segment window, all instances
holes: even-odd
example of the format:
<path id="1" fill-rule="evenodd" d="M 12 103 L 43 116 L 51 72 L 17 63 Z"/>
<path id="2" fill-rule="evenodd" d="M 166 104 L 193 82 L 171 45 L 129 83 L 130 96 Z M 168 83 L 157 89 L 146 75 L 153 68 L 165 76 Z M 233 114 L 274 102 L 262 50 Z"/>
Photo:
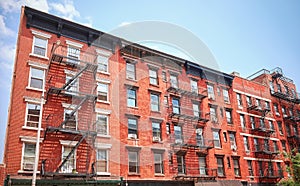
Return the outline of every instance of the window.
<path id="1" fill-rule="evenodd" d="M 224 171 L 224 164 L 223 157 L 217 157 L 217 161 L 218 169 L 217 170 L 218 176 L 225 176 Z"/>
<path id="2" fill-rule="evenodd" d="M 64 120 L 66 121 L 64 125 L 65 130 L 66 129 L 75 130 L 77 129 L 77 116 L 76 111 L 74 114 L 72 110 L 66 109 L 64 111 Z"/>
<path id="3" fill-rule="evenodd" d="M 262 177 L 263 175 L 263 165 L 262 161 L 258 161 L 258 168 L 259 176 Z"/>
<path id="4" fill-rule="evenodd" d="M 227 136 L 227 134 L 224 130 L 223 135 L 224 142 L 227 142 L 228 141 Z"/>
<path id="5" fill-rule="evenodd" d="M 269 140 L 268 139 L 264 139 L 264 150 L 266 151 L 270 151 L 269 144 Z"/>
<path id="6" fill-rule="evenodd" d="M 271 93 L 275 92 L 274 91 L 274 85 L 272 81 L 269 82 Z"/>
<path id="7" fill-rule="evenodd" d="M 172 101 L 172 105 L 173 113 L 176 114 L 180 114 L 180 108 L 179 99 L 178 98 L 174 98 L 173 96 Z"/>
<path id="8" fill-rule="evenodd" d="M 158 85 L 158 81 L 157 70 L 151 69 L 149 69 L 149 72 L 150 84 L 154 85 Z"/>
<path id="9" fill-rule="evenodd" d="M 289 114 L 290 116 L 294 116 L 293 109 L 291 108 L 289 108 Z"/>
<path id="10" fill-rule="evenodd" d="M 282 122 L 280 121 L 278 121 L 277 124 L 278 124 L 278 128 L 280 135 L 284 135 L 283 134 Z"/>
<path id="11" fill-rule="evenodd" d="M 30 68 L 30 80 L 29 84 L 31 88 L 33 88 L 42 89 L 43 87 L 44 81 L 43 83 L 44 79 L 44 70 L 39 69 L 31 67 Z"/>
<path id="12" fill-rule="evenodd" d="M 162 174 L 164 173 L 163 164 L 163 157 L 162 157 L 163 155 L 159 153 L 154 153 L 154 164 L 155 174 Z"/>
<path id="13" fill-rule="evenodd" d="M 270 177 L 274 176 L 274 170 L 273 163 L 272 162 L 268 162 L 268 174 Z"/>
<path id="14" fill-rule="evenodd" d="M 286 132 L 288 137 L 291 136 L 291 132 L 290 125 L 286 123 L 285 125 L 286 129 Z"/>
<path id="15" fill-rule="evenodd" d="M 217 112 L 215 107 L 210 106 L 210 118 L 213 123 L 217 123 L 217 119 L 218 121 L 217 116 Z"/>
<path id="16" fill-rule="evenodd" d="M 76 155 L 75 150 L 64 164 L 62 167 L 62 172 L 67 173 L 72 173 L 73 170 L 76 169 Z M 64 161 L 72 150 L 73 147 L 65 146 L 63 146 L 62 161 Z"/>
<path id="17" fill-rule="evenodd" d="M 107 115 L 99 114 L 97 116 L 96 129 L 97 133 L 103 135 L 108 135 L 108 117 Z"/>
<path id="18" fill-rule="evenodd" d="M 255 129 L 255 118 L 252 116 L 250 116 L 250 121 L 251 129 Z"/>
<path id="19" fill-rule="evenodd" d="M 135 80 L 136 78 L 136 73 L 135 64 L 133 63 L 127 62 L 126 65 L 126 78 L 129 79 Z"/>
<path id="20" fill-rule="evenodd" d="M 178 174 L 185 174 L 185 157 L 183 156 L 178 155 L 177 158 L 177 164 L 178 170 Z"/>
<path id="21" fill-rule="evenodd" d="M 127 89 L 127 106 L 130 107 L 137 107 L 137 98 L 136 91 L 137 93 L 136 89 Z"/>
<path id="22" fill-rule="evenodd" d="M 170 124 L 168 122 L 166 125 L 166 133 L 169 134 L 170 134 L 170 130 L 171 132 L 170 128 Z"/>
<path id="23" fill-rule="evenodd" d="M 23 157 L 23 170 L 33 171 L 35 162 L 35 156 L 36 144 L 30 143 L 24 143 L 23 150 L 24 148 Z"/>
<path id="24" fill-rule="evenodd" d="M 235 135 L 235 133 L 231 132 L 229 132 L 229 138 L 231 147 L 231 151 L 232 150 L 236 151 L 237 149 Z"/>
<path id="25" fill-rule="evenodd" d="M 277 91 L 281 93 L 282 92 L 281 87 L 281 85 L 279 84 L 277 84 Z"/>
<path id="26" fill-rule="evenodd" d="M 282 113 L 285 118 L 287 116 L 286 107 L 282 106 Z"/>
<path id="27" fill-rule="evenodd" d="M 275 131 L 275 130 L 274 126 L 273 121 L 269 120 L 269 127 L 271 131 Z"/>
<path id="28" fill-rule="evenodd" d="M 192 79 L 190 80 L 191 88 L 191 92 L 199 94 L 198 93 L 198 84 L 197 86 L 198 82 L 196 80 Z"/>
<path id="29" fill-rule="evenodd" d="M 245 116 L 242 114 L 240 114 L 240 121 L 242 129 L 246 129 Z"/>
<path id="30" fill-rule="evenodd" d="M 151 111 L 159 111 L 160 109 L 160 107 L 159 102 L 160 104 L 159 99 L 159 95 L 152 93 L 150 94 L 151 102 Z"/>
<path id="31" fill-rule="evenodd" d="M 279 111 L 278 106 L 277 104 L 274 104 L 274 110 L 276 114 L 276 115 L 280 115 Z"/>
<path id="32" fill-rule="evenodd" d="M 78 91 L 79 86 L 77 77 L 75 80 L 72 75 L 66 75 L 66 84 L 67 84 L 69 85 L 65 88 L 68 90 L 67 93 L 72 95 L 76 95 Z"/>
<path id="33" fill-rule="evenodd" d="M 270 102 L 266 101 L 265 102 L 265 109 L 271 110 L 270 109 Z"/>
<path id="34" fill-rule="evenodd" d="M 68 59 L 67 60 L 68 62 L 74 64 L 78 64 L 80 59 L 80 49 L 72 46 L 68 45 L 68 51 L 67 55 Z"/>
<path id="35" fill-rule="evenodd" d="M 40 114 L 40 104 L 28 103 L 27 104 L 27 113 L 26 122 L 26 126 L 31 127 L 38 127 L 39 120 Z"/>
<path id="36" fill-rule="evenodd" d="M 253 138 L 254 145 L 255 149 L 255 152 L 258 152 L 260 150 L 258 140 L 257 138 Z"/>
<path id="37" fill-rule="evenodd" d="M 213 137 L 214 143 L 214 147 L 221 148 L 221 144 L 220 139 L 219 131 L 213 131 Z"/>
<path id="38" fill-rule="evenodd" d="M 221 96 L 221 92 L 219 87 L 217 87 L 217 95 L 220 96 Z"/>
<path id="39" fill-rule="evenodd" d="M 294 89 L 292 89 L 291 92 L 292 92 L 292 96 L 293 98 L 297 98 L 296 93 Z"/>
<path id="40" fill-rule="evenodd" d="M 298 133 L 297 126 L 296 125 L 292 125 L 292 129 L 293 129 L 294 136 L 297 136 L 298 138 Z"/>
<path id="41" fill-rule="evenodd" d="M 277 141 L 273 141 L 274 148 L 274 152 L 279 152 L 279 150 L 278 146 Z"/>
<path id="42" fill-rule="evenodd" d="M 223 89 L 223 94 L 224 102 L 226 103 L 230 103 L 229 93 L 227 89 Z"/>
<path id="43" fill-rule="evenodd" d="M 281 141 L 282 146 L 282 150 L 285 151 L 286 151 L 286 141 Z"/>
<path id="44" fill-rule="evenodd" d="M 249 152 L 250 152 L 249 146 L 248 137 L 246 136 L 243 137 L 244 145 L 244 146 L 246 153 Z"/>
<path id="45" fill-rule="evenodd" d="M 197 128 L 196 131 L 196 136 L 197 146 L 204 146 L 203 130 L 202 128 L 201 128 Z"/>
<path id="46" fill-rule="evenodd" d="M 237 93 L 237 102 L 239 107 L 241 107 L 243 105 L 242 100 L 241 94 Z"/>
<path id="47" fill-rule="evenodd" d="M 261 100 L 259 99 L 255 99 L 255 103 L 258 108 L 261 109 Z"/>
<path id="48" fill-rule="evenodd" d="M 249 176 L 254 176 L 253 170 L 252 161 L 251 160 L 247 160 L 248 168 L 248 172 Z"/>
<path id="49" fill-rule="evenodd" d="M 168 101 L 168 96 L 164 96 L 164 100 L 163 101 L 165 106 L 168 107 L 169 106 Z"/>
<path id="50" fill-rule="evenodd" d="M 199 107 L 198 103 L 193 103 L 193 113 L 195 117 L 200 117 L 201 115 L 200 114 Z"/>
<path id="51" fill-rule="evenodd" d="M 158 142 L 156 141 L 161 141 L 161 124 L 157 122 L 152 122 L 152 129 L 153 137 L 153 141 Z"/>
<path id="52" fill-rule="evenodd" d="M 109 58 L 108 56 L 98 55 L 97 58 L 98 67 L 98 71 L 103 72 L 109 73 L 108 72 L 108 64 Z"/>
<path id="53" fill-rule="evenodd" d="M 227 123 L 232 124 L 232 115 L 231 110 L 226 109 L 226 117 Z"/>
<path id="54" fill-rule="evenodd" d="M 238 176 L 242 176 L 240 174 L 240 170 L 239 159 L 235 159 L 234 157 L 233 162 L 234 168 L 234 172 L 235 176 L 240 177 Z"/>
<path id="55" fill-rule="evenodd" d="M 108 84 L 102 83 L 98 83 L 97 92 L 98 90 L 98 100 L 107 102 L 108 100 L 109 102 L 108 97 Z"/>
<path id="56" fill-rule="evenodd" d="M 40 37 L 34 36 L 33 43 L 33 50 L 32 52 L 33 54 L 45 57 L 47 55 L 47 51 L 48 39 Z"/>
<path id="57" fill-rule="evenodd" d="M 168 154 L 169 161 L 169 165 L 173 165 L 173 154 L 174 153 L 170 152 Z"/>
<path id="58" fill-rule="evenodd" d="M 283 170 L 280 162 L 277 162 L 276 164 L 277 166 L 278 174 L 280 177 L 281 179 L 283 176 Z"/>
<path id="59" fill-rule="evenodd" d="M 128 158 L 129 162 L 128 163 L 129 169 L 129 173 L 133 173 L 138 174 L 139 172 L 139 163 L 138 152 L 134 151 L 129 151 L 128 154 Z"/>
<path id="60" fill-rule="evenodd" d="M 246 95 L 246 99 L 247 105 L 248 107 L 252 106 L 252 101 L 251 97 L 247 96 Z"/>
<path id="61" fill-rule="evenodd" d="M 230 157 L 227 157 L 227 167 L 230 168 L 231 168 L 231 164 Z"/>
<path id="62" fill-rule="evenodd" d="M 214 88 L 213 85 L 209 84 L 207 85 L 208 97 L 210 99 L 215 100 Z"/>
<path id="63" fill-rule="evenodd" d="M 182 130 L 181 126 L 174 126 L 175 141 L 176 144 L 181 144 L 183 141 L 182 134 Z"/>
<path id="64" fill-rule="evenodd" d="M 129 118 L 128 119 L 128 138 L 133 139 L 137 139 L 138 137 L 138 132 L 137 127 L 138 129 L 137 124 L 137 119 Z"/>
<path id="65" fill-rule="evenodd" d="M 99 172 L 108 172 L 108 152 L 107 150 L 99 149 L 98 148 L 96 156 L 97 160 L 96 165 L 97 163 L 96 171 Z"/>
<path id="66" fill-rule="evenodd" d="M 178 80 L 176 75 L 172 75 L 171 73 L 170 78 L 171 87 L 176 88 L 178 88 Z"/>
<path id="67" fill-rule="evenodd" d="M 162 71 L 162 79 L 165 83 L 167 81 L 166 74 L 166 72 L 164 71 Z"/>
<path id="68" fill-rule="evenodd" d="M 260 127 L 261 129 L 265 129 L 266 128 L 265 123 L 263 118 L 261 118 L 259 119 L 260 123 Z"/>
<path id="69" fill-rule="evenodd" d="M 200 175 L 207 175 L 206 168 L 206 157 L 204 156 L 200 156 L 199 159 L 199 165 Z"/>

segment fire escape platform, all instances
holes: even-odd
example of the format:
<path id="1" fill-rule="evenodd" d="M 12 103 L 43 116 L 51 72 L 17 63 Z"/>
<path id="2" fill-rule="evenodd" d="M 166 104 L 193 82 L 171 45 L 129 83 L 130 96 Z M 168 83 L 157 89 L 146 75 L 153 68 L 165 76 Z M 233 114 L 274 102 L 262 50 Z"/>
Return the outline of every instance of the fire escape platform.
<path id="1" fill-rule="evenodd" d="M 89 135 L 96 136 L 97 134 L 97 132 L 90 131 L 84 130 L 75 130 L 63 128 L 60 127 L 48 126 L 45 133 L 55 132 L 59 132 L 64 133 L 78 135 Z"/>

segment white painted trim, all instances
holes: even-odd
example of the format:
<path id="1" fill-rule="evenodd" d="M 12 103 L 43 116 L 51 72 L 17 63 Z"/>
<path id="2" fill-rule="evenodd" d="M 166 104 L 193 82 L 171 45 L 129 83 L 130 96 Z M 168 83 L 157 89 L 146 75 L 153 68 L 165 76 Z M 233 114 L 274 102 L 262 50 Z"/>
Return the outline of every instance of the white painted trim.
<path id="1" fill-rule="evenodd" d="M 36 143 L 37 139 L 36 137 L 26 136 L 19 136 L 22 142 Z M 43 138 L 40 138 L 40 144 L 43 140 Z"/>
<path id="2" fill-rule="evenodd" d="M 96 141 L 95 146 L 95 148 L 100 149 L 111 149 L 112 148 L 112 144 L 101 143 L 97 143 Z"/>
<path id="3" fill-rule="evenodd" d="M 29 61 L 27 61 L 29 66 L 35 67 L 40 69 L 47 70 L 48 69 L 48 65 L 36 62 L 28 60 Z"/>
<path id="4" fill-rule="evenodd" d="M 45 87 L 44 88 L 45 82 L 44 83 L 45 79 L 45 69 L 38 68 L 31 66 L 30 67 L 29 72 L 28 87 L 27 85 L 26 90 L 27 88 L 35 90 L 43 91 L 43 90 Z M 42 87 L 41 89 L 33 87 L 30 87 L 32 73 L 31 75 L 31 69 L 33 68 L 38 69 L 43 71 L 43 75 L 42 82 L 43 80 Z"/>
<path id="5" fill-rule="evenodd" d="M 77 170 L 76 169 L 77 157 L 77 149 L 75 149 L 74 152 L 74 165 L 73 169 Z M 63 156 L 65 146 L 66 147 L 72 147 L 74 146 L 66 145 L 62 145 L 61 158 L 62 162 L 63 160 Z M 66 141 L 64 140 L 59 140 L 62 141 Z M 61 170 L 58 171 L 63 172 Z M 76 140 L 75 142 L 77 143 Z M 74 142 L 73 140 L 72 142 Z"/>
<path id="6" fill-rule="evenodd" d="M 66 40 L 66 44 L 72 46 L 72 47 L 81 48 L 83 47 L 83 44 L 82 44 L 68 40 Z"/>
<path id="7" fill-rule="evenodd" d="M 250 113 L 237 110 L 236 112 L 240 114 L 242 114 L 252 116 L 257 118 L 261 118 L 261 116 L 253 114 Z M 276 121 L 274 118 L 266 117 L 264 118 L 267 120 Z"/>
<path id="8" fill-rule="evenodd" d="M 49 39 L 52 37 L 50 36 L 52 35 L 48 34 L 35 30 L 31 30 L 32 34 L 43 38 L 45 39 Z"/>
<path id="9" fill-rule="evenodd" d="M 110 121 L 110 116 L 108 114 L 98 113 L 96 115 L 96 123 L 98 120 L 98 116 L 101 115 L 106 117 L 106 122 L 107 120 L 106 127 L 106 132 L 107 134 L 106 135 L 102 134 L 97 134 L 98 137 L 98 135 L 105 136 L 109 136 L 110 132 L 109 130 L 110 126 L 109 119 Z M 96 126 L 97 128 L 97 123 Z"/>
<path id="10" fill-rule="evenodd" d="M 27 102 L 39 104 L 41 103 L 41 99 L 40 98 L 36 98 L 25 96 L 23 97 L 25 102 Z M 45 104 L 45 100 L 44 103 L 42 104 Z"/>
<path id="11" fill-rule="evenodd" d="M 41 36 L 41 35 L 45 35 L 44 34 L 40 32 L 42 34 L 40 35 L 38 34 L 33 36 L 32 47 L 31 53 L 28 55 L 31 56 L 40 57 L 44 59 L 50 59 L 47 57 L 48 51 L 48 40 L 49 38 Z M 45 55 L 41 55 L 37 54 L 34 53 L 34 46 L 36 45 L 34 45 L 36 38 L 40 38 L 41 39 L 46 40 L 45 53 Z"/>
<path id="12" fill-rule="evenodd" d="M 95 112 L 101 114 L 110 115 L 111 114 L 111 110 L 107 110 L 99 108 L 95 108 Z"/>
<path id="13" fill-rule="evenodd" d="M 110 57 L 111 54 L 112 56 L 112 52 L 104 50 L 98 49 L 96 49 L 96 53 L 99 55 L 101 55 L 105 57 Z"/>
<path id="14" fill-rule="evenodd" d="M 69 70 L 65 69 L 64 71 L 66 75 L 68 75 L 75 76 L 76 74 L 76 72 Z"/>
<path id="15" fill-rule="evenodd" d="M 97 82 L 106 84 L 110 84 L 112 82 L 109 80 L 105 79 L 101 79 L 97 77 L 96 80 Z"/>
<path id="16" fill-rule="evenodd" d="M 233 89 L 234 92 L 246 95 L 247 96 L 248 96 L 258 99 L 271 102 L 271 101 L 272 100 L 268 99 L 258 96 L 244 92 L 236 89 Z"/>
<path id="17" fill-rule="evenodd" d="M 269 139 L 275 141 L 280 141 L 278 138 L 264 137 L 250 134 L 246 133 L 240 133 L 240 135 L 245 136 L 256 138 L 263 139 Z"/>
<path id="18" fill-rule="evenodd" d="M 267 159 L 256 158 L 248 157 L 244 157 L 244 160 L 248 160 L 259 161 L 266 161 L 270 162 L 268 161 L 275 162 L 283 162 L 283 160 L 275 160 L 277 159 L 273 160 Z"/>
<path id="19" fill-rule="evenodd" d="M 62 103 L 62 107 L 66 109 L 75 109 L 77 105 L 65 103 Z M 77 110 L 80 110 L 81 106 L 80 108 Z"/>
<path id="20" fill-rule="evenodd" d="M 78 142 L 78 141 L 63 140 L 62 140 L 60 140 L 60 144 L 64 146 L 74 147 Z"/>
<path id="21" fill-rule="evenodd" d="M 111 173 L 109 172 L 97 172 L 97 175 L 102 176 L 111 176 Z M 107 166 L 108 166 L 108 165 L 107 164 Z"/>

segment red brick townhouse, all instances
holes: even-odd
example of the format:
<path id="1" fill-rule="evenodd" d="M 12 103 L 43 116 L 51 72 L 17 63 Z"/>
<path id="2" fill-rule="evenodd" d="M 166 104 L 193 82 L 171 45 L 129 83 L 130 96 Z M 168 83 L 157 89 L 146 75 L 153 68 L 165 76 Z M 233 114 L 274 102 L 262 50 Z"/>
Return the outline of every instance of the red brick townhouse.
<path id="1" fill-rule="evenodd" d="M 250 80 L 243 79 L 235 74 L 231 75 L 158 51 L 125 40 L 28 7 L 22 7 L 8 119 L 3 166 L 0 175 L 6 175 L 4 185 L 31 185 L 33 178 L 37 185 L 182 185 L 252 185 L 274 184 L 283 176 L 288 176 L 283 167 L 290 162 L 277 152 L 296 147 L 298 138 L 299 102 L 295 87 L 291 81 L 287 82 L 288 89 L 283 86 L 287 79 L 269 72 Z M 269 82 L 278 83 L 287 90 L 288 98 L 278 93 L 278 88 L 270 89 Z"/>

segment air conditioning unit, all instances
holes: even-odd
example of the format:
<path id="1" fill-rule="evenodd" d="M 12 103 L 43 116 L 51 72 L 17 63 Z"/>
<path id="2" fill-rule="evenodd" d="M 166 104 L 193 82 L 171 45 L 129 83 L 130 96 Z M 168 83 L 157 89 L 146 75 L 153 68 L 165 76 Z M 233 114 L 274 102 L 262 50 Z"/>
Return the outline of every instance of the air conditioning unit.
<path id="1" fill-rule="evenodd" d="M 25 170 L 33 170 L 34 168 L 34 163 L 28 162 L 30 163 L 24 163 L 23 168 Z"/>
<path id="2" fill-rule="evenodd" d="M 177 144 L 182 144 L 182 139 L 176 139 L 175 142 Z"/>
<path id="3" fill-rule="evenodd" d="M 128 134 L 128 138 L 133 139 L 137 139 L 137 135 L 135 134 Z"/>
<path id="4" fill-rule="evenodd" d="M 154 136 L 153 139 L 154 142 L 156 142 L 160 141 L 160 137 L 156 136 Z"/>
<path id="5" fill-rule="evenodd" d="M 197 134 L 202 135 L 203 130 L 201 129 L 203 128 L 197 128 L 196 131 Z"/>

